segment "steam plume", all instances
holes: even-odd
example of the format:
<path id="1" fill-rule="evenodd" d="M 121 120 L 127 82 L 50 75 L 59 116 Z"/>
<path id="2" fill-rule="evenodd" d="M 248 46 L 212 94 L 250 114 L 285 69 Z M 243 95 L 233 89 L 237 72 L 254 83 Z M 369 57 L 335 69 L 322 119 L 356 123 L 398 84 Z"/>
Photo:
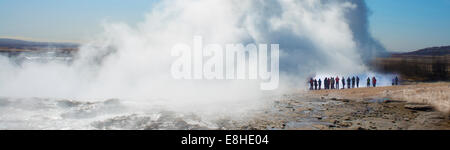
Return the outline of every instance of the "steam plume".
<path id="1" fill-rule="evenodd" d="M 12 64 L 4 57 L 0 58 L 2 69 L 0 73 L 0 96 L 11 97 L 49 97 L 72 98 L 109 98 L 164 99 L 173 100 L 179 103 L 189 103 L 197 101 L 212 103 L 246 99 L 258 100 L 261 95 L 258 82 L 248 81 L 183 81 L 171 79 L 170 66 L 174 59 L 170 54 L 171 47 L 177 43 L 192 43 L 192 38 L 197 35 L 202 36 L 205 43 L 223 44 L 232 43 L 257 43 L 280 44 L 281 55 L 280 60 L 282 86 L 286 87 L 303 85 L 304 79 L 313 72 L 335 72 L 339 73 L 365 71 L 364 63 L 378 54 L 384 51 L 383 47 L 373 39 L 368 31 L 367 15 L 368 11 L 364 1 L 356 0 L 249 0 L 245 1 L 233 0 L 168 0 L 159 2 L 146 16 L 146 20 L 140 23 L 135 27 L 122 23 L 105 23 L 103 33 L 82 46 L 74 62 L 70 65 L 58 63 L 26 63 L 19 67 Z"/>

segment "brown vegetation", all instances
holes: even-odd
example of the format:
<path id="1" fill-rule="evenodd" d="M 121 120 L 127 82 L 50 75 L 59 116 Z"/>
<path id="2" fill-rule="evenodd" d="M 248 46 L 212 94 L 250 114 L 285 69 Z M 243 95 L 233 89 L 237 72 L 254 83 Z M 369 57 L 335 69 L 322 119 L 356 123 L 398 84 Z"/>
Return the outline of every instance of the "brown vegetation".
<path id="1" fill-rule="evenodd" d="M 378 71 L 392 73 L 396 73 L 400 74 L 403 80 L 414 81 L 450 81 L 450 55 L 440 56 L 428 56 L 406 55 L 393 55 L 395 56 L 384 58 L 377 58 L 373 63 L 373 65 Z"/>

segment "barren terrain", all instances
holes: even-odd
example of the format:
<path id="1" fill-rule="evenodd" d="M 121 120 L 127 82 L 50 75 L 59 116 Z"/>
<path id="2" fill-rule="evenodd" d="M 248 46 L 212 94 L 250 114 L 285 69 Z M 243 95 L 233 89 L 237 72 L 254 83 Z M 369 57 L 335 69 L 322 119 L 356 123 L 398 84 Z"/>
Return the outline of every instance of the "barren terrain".
<path id="1" fill-rule="evenodd" d="M 259 113 L 259 115 L 245 124 L 239 125 L 238 129 L 279 129 L 336 130 L 442 130 L 446 130 L 450 129 L 450 116 L 448 112 L 449 104 L 450 83 L 444 82 L 438 83 L 423 83 L 412 85 L 385 87 L 338 90 L 330 90 L 316 91 L 287 95 L 275 102 L 272 109 L 268 109 Z"/>

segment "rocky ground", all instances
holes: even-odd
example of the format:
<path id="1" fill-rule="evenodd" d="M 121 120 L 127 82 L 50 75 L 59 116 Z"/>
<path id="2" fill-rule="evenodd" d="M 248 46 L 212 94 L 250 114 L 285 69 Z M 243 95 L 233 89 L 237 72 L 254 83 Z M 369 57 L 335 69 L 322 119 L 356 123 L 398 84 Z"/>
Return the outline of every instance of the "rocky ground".
<path id="1" fill-rule="evenodd" d="M 178 107 L 170 107 L 163 101 L 150 101 L 146 103 L 115 99 L 110 99 L 102 101 L 81 101 L 61 99 L 31 98 L 0 98 L 0 129 L 85 129 L 108 130 L 140 130 L 144 129 L 151 130 L 226 130 L 234 129 L 245 130 L 418 130 L 450 130 L 450 116 L 448 111 L 449 105 L 450 83 L 421 83 L 417 84 L 389 87 L 367 88 L 336 90 L 306 91 L 283 95 L 276 95 L 264 97 L 258 104 L 254 103 L 231 105 L 235 108 L 252 104 L 256 107 L 233 109 L 228 110 L 229 106 L 223 105 L 225 112 L 217 114 L 209 111 L 185 112 L 179 111 Z"/>
<path id="2" fill-rule="evenodd" d="M 282 129 L 295 130 L 299 129 L 314 130 L 450 130 L 450 114 L 443 109 L 448 107 L 448 95 L 450 92 L 450 83 L 421 83 L 412 85 L 390 87 L 368 88 L 337 90 L 327 90 L 293 94 L 284 96 L 275 102 L 272 106 L 257 113 L 254 118 L 244 122 L 225 122 L 222 128 L 229 129 Z"/>

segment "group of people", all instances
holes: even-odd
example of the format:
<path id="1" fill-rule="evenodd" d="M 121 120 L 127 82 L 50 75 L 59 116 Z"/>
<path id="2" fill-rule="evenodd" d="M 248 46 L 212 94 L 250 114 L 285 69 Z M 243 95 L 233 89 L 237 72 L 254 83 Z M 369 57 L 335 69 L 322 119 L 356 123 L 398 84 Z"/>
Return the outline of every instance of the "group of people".
<path id="1" fill-rule="evenodd" d="M 396 77 L 392 79 L 392 86 L 397 85 L 399 85 L 399 80 L 397 76 Z"/>
<path id="2" fill-rule="evenodd" d="M 348 89 L 355 88 L 359 88 L 359 86 L 360 78 L 357 76 L 353 76 L 352 78 L 348 77 L 347 79 L 344 77 L 343 76 L 341 80 L 339 77 L 333 78 L 335 77 L 326 77 L 323 81 L 324 85 L 324 89 L 345 89 L 346 86 L 346 84 Z M 322 81 L 319 77 L 318 81 L 317 79 L 310 78 L 309 85 L 310 83 L 310 90 L 321 90 L 322 88 Z M 374 77 L 373 76 L 371 80 L 369 76 L 367 79 L 367 87 L 370 87 L 372 82 L 373 87 L 376 87 L 377 81 L 378 80 Z M 396 84 L 398 85 L 398 77 L 396 80 Z M 340 83 L 342 83 L 342 88 L 339 87 Z M 393 79 L 393 83 L 394 85 L 394 81 Z"/>

